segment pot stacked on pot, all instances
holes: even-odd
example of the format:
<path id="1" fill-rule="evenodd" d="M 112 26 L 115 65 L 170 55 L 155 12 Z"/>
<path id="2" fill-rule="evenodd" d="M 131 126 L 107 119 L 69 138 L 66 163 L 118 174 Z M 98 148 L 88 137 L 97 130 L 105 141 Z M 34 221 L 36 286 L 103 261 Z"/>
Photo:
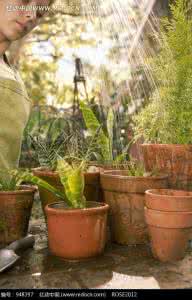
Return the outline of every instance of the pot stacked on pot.
<path id="1" fill-rule="evenodd" d="M 184 191 L 180 190 L 166 189 L 154 189 L 146 191 L 145 196 L 146 203 L 145 212 L 145 218 L 148 225 L 149 232 L 151 240 L 151 246 L 154 257 L 164 262 L 173 261 L 179 260 L 184 258 L 185 254 L 188 244 L 188 242 L 192 234 L 192 192 Z"/>

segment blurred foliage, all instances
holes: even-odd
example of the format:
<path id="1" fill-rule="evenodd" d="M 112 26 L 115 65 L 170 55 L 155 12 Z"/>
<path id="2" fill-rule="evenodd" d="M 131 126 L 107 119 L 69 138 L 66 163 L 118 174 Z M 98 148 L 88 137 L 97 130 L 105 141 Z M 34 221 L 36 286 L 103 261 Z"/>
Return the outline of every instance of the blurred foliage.
<path id="1" fill-rule="evenodd" d="M 184 0 L 177 0 L 170 6 L 171 10 L 172 18 L 166 18 L 162 21 L 161 34 L 160 36 L 162 45 L 160 53 L 150 62 L 154 78 L 157 83 L 157 87 L 151 98 L 150 104 L 143 109 L 139 115 L 135 117 L 136 125 L 136 129 L 135 131 L 137 136 L 143 136 L 147 142 L 169 143 L 178 144 L 187 144 L 192 143 L 192 62 L 191 58 L 192 48 L 192 19 L 189 18 L 188 1 Z"/>
<path id="2" fill-rule="evenodd" d="M 114 151 L 119 153 L 121 144 L 127 145 L 129 141 L 127 134 L 128 129 L 132 121 L 132 115 L 148 101 L 151 91 L 147 70 L 139 60 L 137 65 L 128 55 L 128 49 L 134 37 L 129 35 L 131 30 L 143 18 L 142 13 L 138 9 L 138 5 L 129 12 L 129 5 L 118 6 L 120 2 L 108 5 L 114 1 L 70 1 L 64 0 L 62 4 L 63 10 L 59 9 L 43 19 L 41 23 L 28 38 L 22 48 L 18 67 L 20 68 L 22 77 L 26 85 L 28 93 L 34 105 L 32 114 L 24 134 L 21 162 L 30 162 L 30 156 L 35 166 L 39 164 L 38 158 L 35 152 L 29 135 L 36 138 L 39 134 L 46 144 L 48 131 L 52 135 L 51 139 L 52 143 L 58 134 L 63 132 L 70 133 L 76 123 L 83 137 L 85 128 L 80 111 L 76 116 L 72 115 L 71 107 L 73 103 L 74 95 L 73 77 L 70 82 L 58 75 L 61 65 L 66 62 L 72 66 L 78 52 L 82 59 L 89 97 L 89 104 L 98 120 L 103 124 L 103 130 L 107 133 L 107 116 L 108 108 L 112 107 L 115 116 L 114 125 Z M 89 49 L 94 49 L 98 55 L 91 59 L 88 54 Z M 73 57 L 70 61 L 66 61 L 66 53 L 70 50 Z M 80 88 L 79 99 L 84 99 L 84 92 Z M 66 67 L 66 77 L 68 71 Z"/>

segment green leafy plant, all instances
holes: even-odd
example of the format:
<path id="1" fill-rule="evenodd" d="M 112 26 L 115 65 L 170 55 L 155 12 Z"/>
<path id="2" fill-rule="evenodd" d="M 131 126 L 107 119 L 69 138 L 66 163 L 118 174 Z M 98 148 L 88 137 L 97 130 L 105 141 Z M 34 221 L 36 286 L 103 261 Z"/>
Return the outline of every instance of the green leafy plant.
<path id="1" fill-rule="evenodd" d="M 16 169 L 12 170 L 2 170 L 0 173 L 0 191 L 15 191 L 20 189 L 22 183 L 25 182 L 29 182 L 33 184 L 41 187 L 44 188 L 53 193 L 58 197 L 63 200 L 64 200 L 68 201 L 65 199 L 65 194 L 59 191 L 55 188 L 53 187 L 45 181 L 36 176 L 32 175 L 29 170 L 25 169 Z"/>
<path id="2" fill-rule="evenodd" d="M 103 163 L 113 163 L 115 164 L 123 162 L 127 159 L 126 158 L 130 144 L 129 144 L 124 148 L 122 149 L 121 153 L 114 153 L 113 148 L 114 140 L 113 140 L 114 118 L 114 113 L 112 108 L 109 109 L 107 117 L 107 132 L 105 133 L 102 127 L 102 125 L 98 120 L 92 110 L 88 105 L 81 101 L 80 106 L 83 116 L 84 121 L 87 129 L 91 136 L 94 136 L 98 131 L 97 138 L 97 144 L 99 148 L 99 151 L 100 155 L 99 160 Z"/>
<path id="3" fill-rule="evenodd" d="M 127 164 L 127 168 L 126 168 L 128 177 L 129 176 L 142 177 L 144 177 L 159 176 L 160 174 L 156 167 L 155 166 L 151 172 L 146 172 L 144 165 L 141 161 L 131 159 Z"/>
<path id="4" fill-rule="evenodd" d="M 78 136 L 76 135 L 72 136 L 68 141 L 68 147 L 67 154 L 64 158 L 57 156 L 57 166 L 56 170 L 59 174 L 60 180 L 63 186 L 63 192 L 58 190 L 49 184 L 45 181 L 33 175 L 29 172 L 24 172 L 21 176 L 22 180 L 25 181 L 30 182 L 51 192 L 62 200 L 65 201 L 68 207 L 75 208 L 86 208 L 86 200 L 84 194 L 84 171 L 86 170 L 88 161 L 89 161 L 97 139 L 97 133 L 93 136 L 85 153 L 80 150 L 78 142 Z"/>
<path id="5" fill-rule="evenodd" d="M 90 160 L 91 155 L 95 148 L 95 144 L 97 140 L 98 131 L 96 131 L 89 144 L 86 148 L 86 153 L 80 146 L 78 142 L 78 135 L 72 136 L 68 142 L 68 155 L 64 158 L 59 158 L 57 161 L 57 169 L 61 182 L 64 186 L 65 194 L 71 207 L 76 208 L 86 208 L 86 200 L 84 194 L 84 188 L 85 184 L 84 179 L 84 173 L 87 169 L 87 165 Z"/>
<path id="6" fill-rule="evenodd" d="M 49 135 L 44 138 L 40 136 L 35 137 L 31 136 L 30 137 L 32 141 L 32 143 L 35 149 L 37 157 L 41 167 L 51 170 L 56 170 L 57 165 L 57 161 L 58 155 L 64 155 L 64 152 L 66 148 L 67 138 L 63 132 L 62 134 L 59 134 L 53 141 L 49 136 Z"/>
<path id="7" fill-rule="evenodd" d="M 1 170 L 0 173 L 0 191 L 14 191 L 18 190 L 22 181 L 23 181 L 21 172 L 20 172 L 17 170 L 5 171 L 7 170 Z"/>
<path id="8" fill-rule="evenodd" d="M 157 87 L 152 96 L 149 105 L 144 108 L 135 118 L 135 137 L 143 136 L 146 142 L 148 142 L 182 144 L 190 144 L 192 141 L 192 61 L 191 57 L 192 49 L 192 20 L 189 15 L 188 0 L 177 0 L 170 6 L 172 15 L 171 18 L 165 18 L 162 22 L 160 35 L 161 49 L 157 57 L 153 58 L 150 65 Z"/>
<path id="9" fill-rule="evenodd" d="M 74 164 L 74 163 L 70 165 L 66 160 L 61 159 L 59 160 L 58 161 L 57 170 L 59 174 L 60 178 L 61 181 L 64 187 L 66 196 L 70 204 L 73 208 L 82 208 L 86 207 L 86 200 L 84 194 L 84 185 L 85 187 L 83 170 L 85 169 L 85 161 L 83 161 L 79 164 Z"/>

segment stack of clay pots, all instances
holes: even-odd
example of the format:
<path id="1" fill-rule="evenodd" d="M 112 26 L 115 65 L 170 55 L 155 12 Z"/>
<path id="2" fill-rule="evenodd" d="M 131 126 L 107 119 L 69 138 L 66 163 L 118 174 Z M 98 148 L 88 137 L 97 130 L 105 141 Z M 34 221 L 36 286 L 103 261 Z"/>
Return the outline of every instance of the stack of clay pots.
<path id="1" fill-rule="evenodd" d="M 187 248 L 188 242 L 192 236 L 192 192 L 185 191 L 181 190 L 165 189 L 154 189 L 146 191 L 145 196 L 146 207 L 145 208 L 145 217 L 149 232 L 151 240 L 151 246 L 154 257 L 164 262 L 169 262 L 179 260 L 184 258 Z"/>

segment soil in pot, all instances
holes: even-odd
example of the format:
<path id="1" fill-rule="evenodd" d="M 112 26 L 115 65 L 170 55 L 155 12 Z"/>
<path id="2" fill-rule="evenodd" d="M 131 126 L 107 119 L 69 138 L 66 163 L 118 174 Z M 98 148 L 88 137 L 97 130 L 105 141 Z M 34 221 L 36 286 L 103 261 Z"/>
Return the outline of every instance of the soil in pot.
<path id="1" fill-rule="evenodd" d="M 169 187 L 172 188 L 188 190 L 192 190 L 192 145 L 187 145 L 165 144 L 143 144 L 140 146 L 143 157 L 146 170 L 151 171 L 156 165 L 157 170 L 165 174 L 169 174 Z"/>
<path id="2" fill-rule="evenodd" d="M 111 240 L 120 244 L 134 245 L 135 244 L 142 244 L 148 242 L 149 239 L 147 227 L 144 216 L 145 192 L 149 187 L 154 188 L 167 188 L 167 176 L 141 177 L 127 176 L 127 171 L 118 170 L 116 171 L 106 171 L 101 174 L 101 185 L 104 192 L 104 196 L 105 202 L 109 204 L 110 208 L 109 219 L 109 225 L 111 233 Z"/>
<path id="3" fill-rule="evenodd" d="M 103 253 L 105 247 L 106 241 L 106 230 L 107 216 L 109 207 L 106 203 L 91 202 L 87 202 L 87 208 L 83 209 L 72 209 L 66 208 L 65 203 L 60 202 L 47 205 L 45 209 L 47 217 L 48 227 L 48 236 L 49 248 L 52 254 L 66 259 L 73 260 L 78 260 L 97 256 Z"/>
<path id="4" fill-rule="evenodd" d="M 34 194 L 36 190 L 36 188 L 29 186 L 21 186 L 20 190 L 14 191 L 1 191 L 0 194 L 0 247 L 3 247 L 10 243 L 23 237 L 27 235 L 30 216 L 34 198 Z"/>
<path id="5" fill-rule="evenodd" d="M 145 213 L 146 223 L 148 224 L 149 232 L 151 240 L 151 246 L 152 252 L 154 257 L 163 262 L 170 262 L 180 260 L 184 258 L 187 247 L 190 234 L 192 227 L 192 212 L 171 212 L 159 211 L 145 208 Z"/>

